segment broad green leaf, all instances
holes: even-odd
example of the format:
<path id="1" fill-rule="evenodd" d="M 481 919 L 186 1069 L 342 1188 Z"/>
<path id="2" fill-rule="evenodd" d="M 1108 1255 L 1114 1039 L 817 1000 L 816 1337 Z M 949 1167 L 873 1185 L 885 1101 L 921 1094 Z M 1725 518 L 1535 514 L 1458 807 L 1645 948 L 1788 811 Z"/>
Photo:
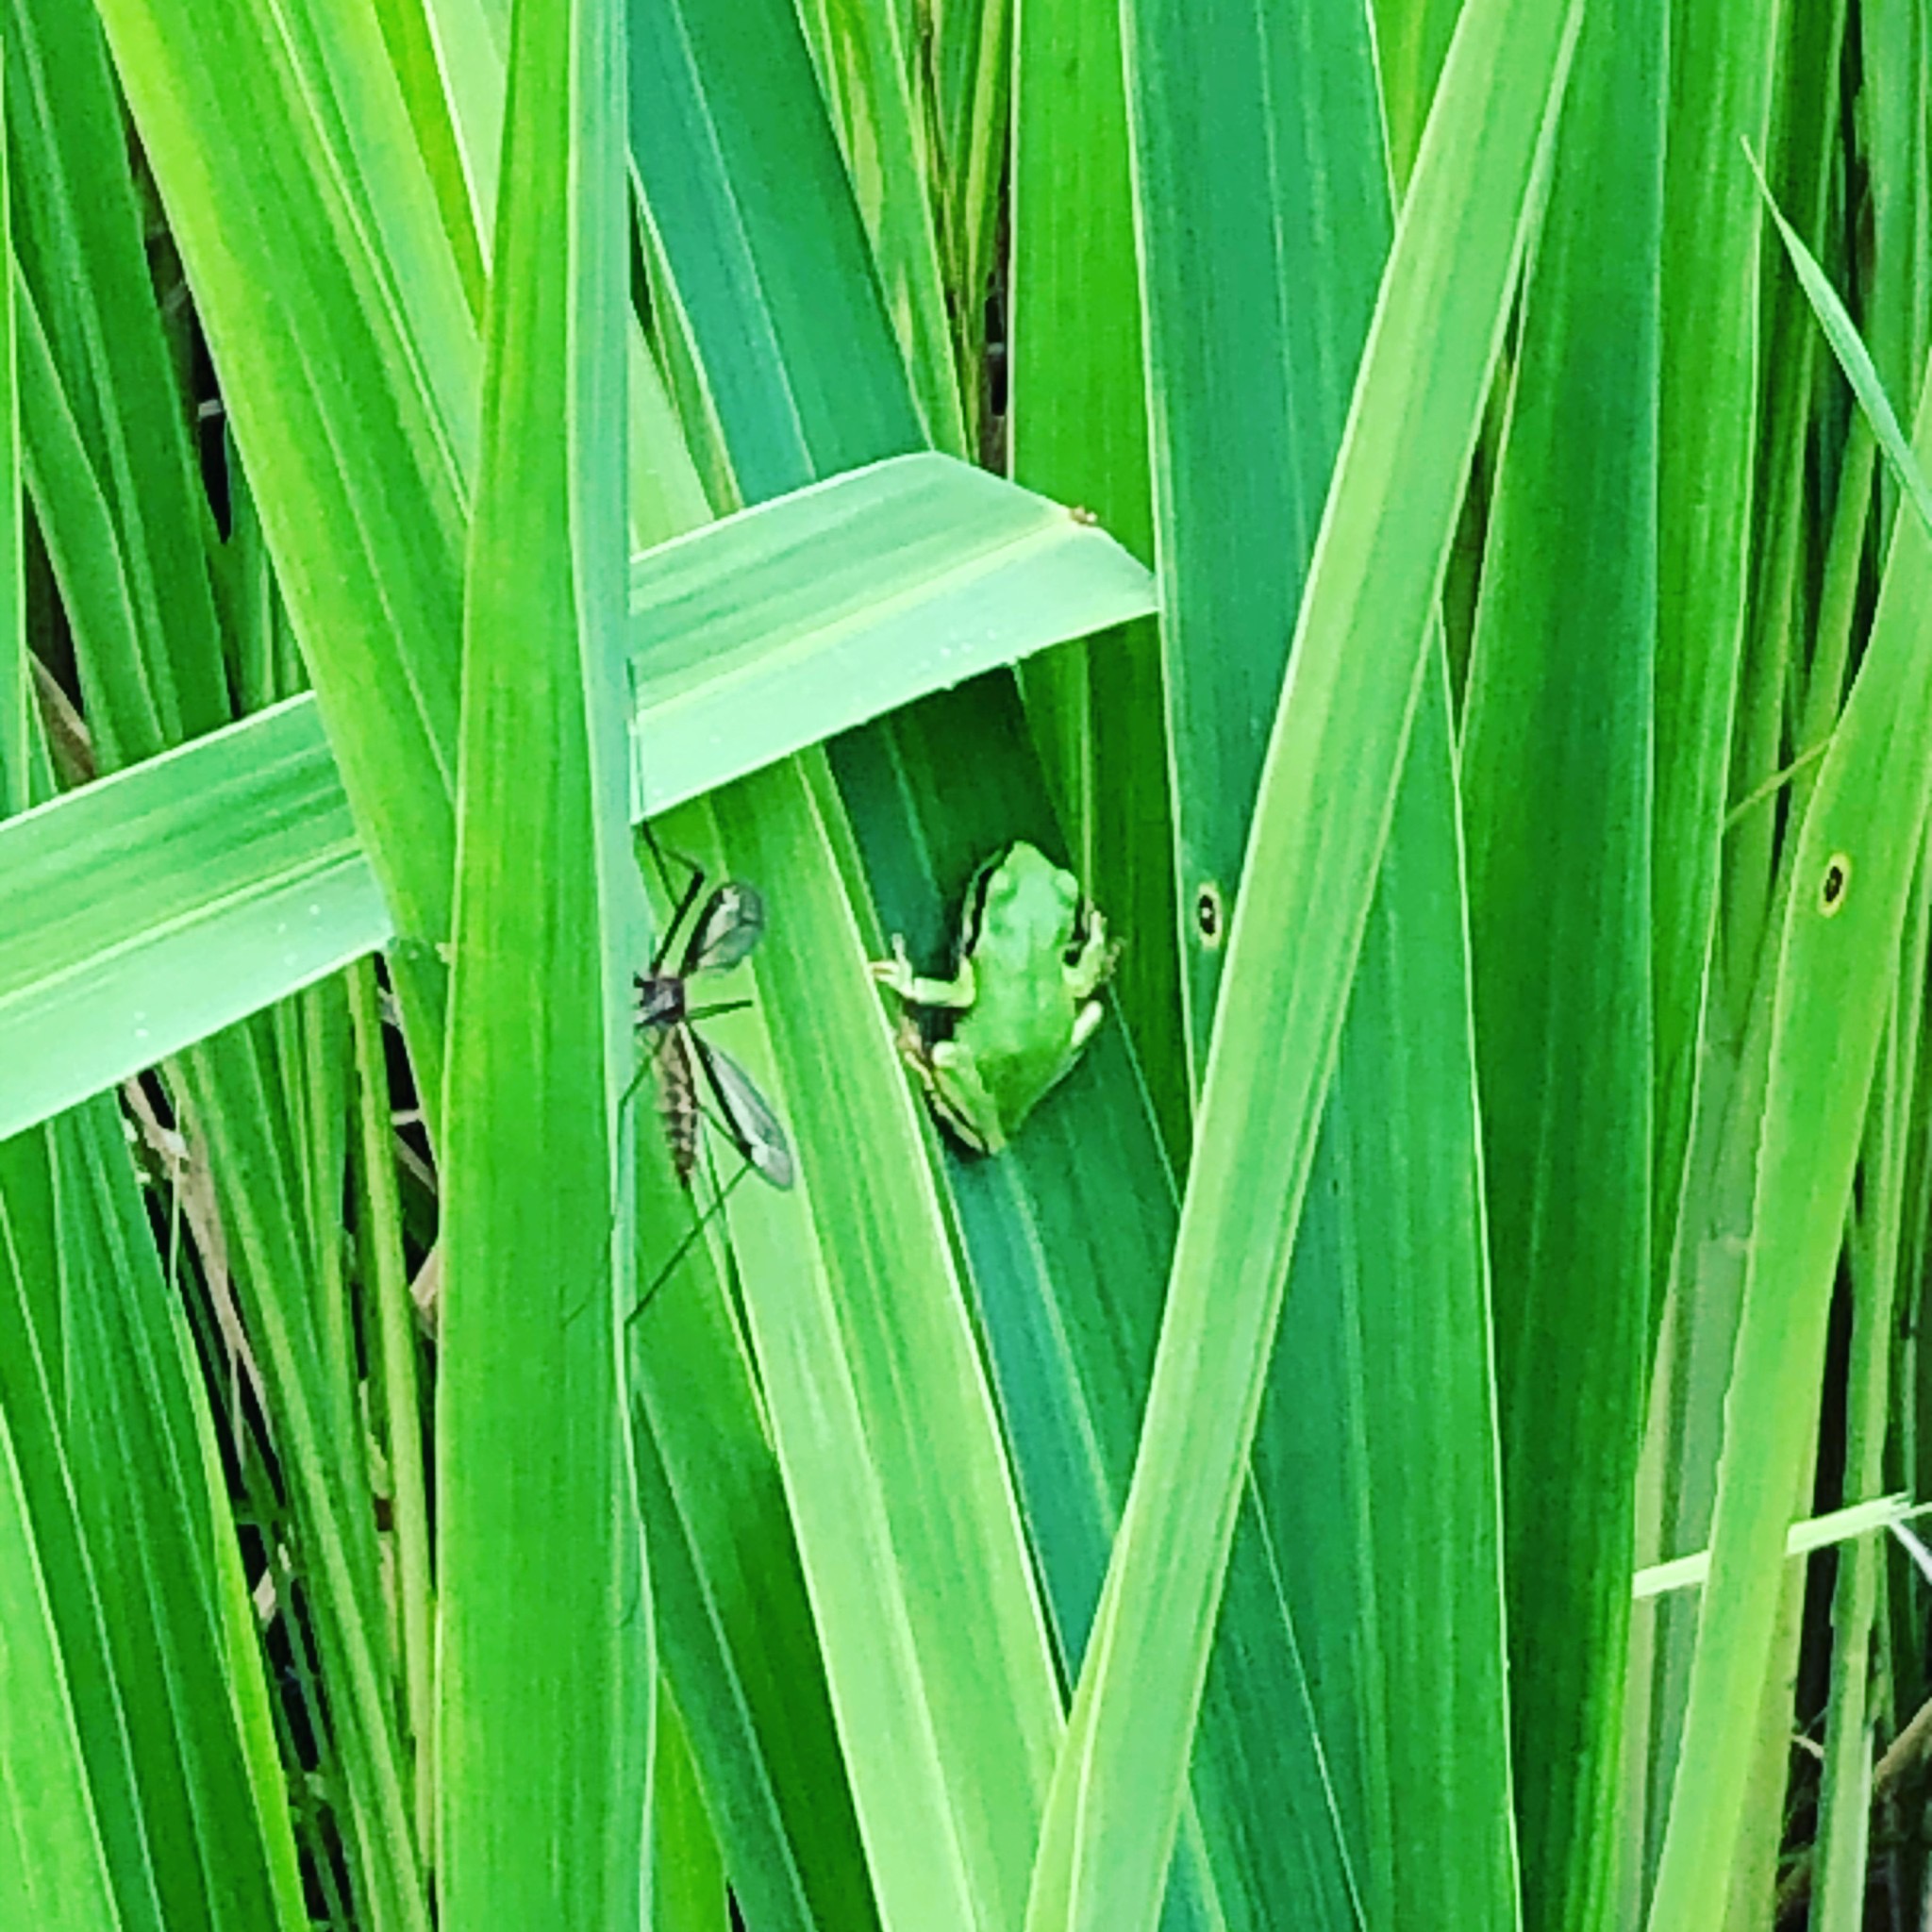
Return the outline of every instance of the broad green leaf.
<path id="1" fill-rule="evenodd" d="M 642 921 L 629 846 L 623 712 L 626 249 L 621 140 L 623 72 L 618 11 L 607 0 L 516 0 L 488 318 L 482 458 L 466 575 L 458 868 L 441 1174 L 445 1276 L 437 1391 L 439 1865 L 441 1923 L 538 1928 L 637 1924 L 649 1890 L 643 1840 L 656 1649 L 627 1444 L 618 1341 L 631 1297 L 627 1241 L 612 1238 L 619 1103 L 632 1074 L 630 976 Z M 532 1598 L 540 1598 L 551 1641 L 533 1643 Z"/>
<path id="2" fill-rule="evenodd" d="M 1015 660 L 1039 645 L 1116 624 L 1153 608 L 1153 583 L 1144 569 L 1101 531 L 1084 525 L 1057 505 L 947 458 L 918 455 L 877 464 L 787 496 L 643 554 L 633 565 L 631 642 L 638 682 L 639 744 L 650 810 L 700 793 L 927 692 Z"/>
<path id="3" fill-rule="evenodd" d="M 653 238 L 668 267 L 673 298 L 696 342 L 705 406 L 724 436 L 740 501 L 758 503 L 815 479 L 920 447 L 924 440 L 878 290 L 863 225 L 814 78 L 809 53 L 791 0 L 629 0 L 630 146 Z M 714 328 L 729 332 L 729 352 L 711 339 Z"/>
<path id="4" fill-rule="evenodd" d="M 1209 1058 L 1200 1126 L 1135 1476 L 1056 1779 L 1027 1916 L 1029 1928 L 1151 1926 L 1158 1911 L 1241 1485 L 1259 1405 L 1321 1112 L 1426 661 L 1431 610 L 1561 94 L 1580 9 L 1523 0 L 1477 1 L 1464 12 L 1391 258 L 1302 608 L 1290 676 L 1267 760 Z"/>
<path id="5" fill-rule="evenodd" d="M 1311 0 L 1274 8 L 1138 0 L 1123 11 L 1142 271 L 1158 562 L 1163 585 L 1162 642 L 1174 784 L 1187 1044 L 1197 1096 L 1266 744 L 1363 340 L 1388 245 L 1391 219 L 1367 9 Z"/>
<path id="6" fill-rule="evenodd" d="M 1149 606 L 1151 579 L 1110 541 L 1042 500 L 942 458 L 925 457 L 874 466 L 634 558 L 628 645 L 634 656 L 643 809 L 652 813 L 912 696 Z M 0 1095 L 0 1136 L 33 1124 L 391 940 L 394 930 L 358 843 L 313 700 L 302 697 L 0 828 L 0 876 L 35 916 L 0 924 L 0 1031 L 11 1074 Z"/>
<path id="7" fill-rule="evenodd" d="M 1149 1109 L 1108 1105 L 1109 1094 L 1139 1088 L 1130 1043 L 1109 1019 L 1075 1071 L 1029 1118 L 1024 1133 L 994 1161 L 944 1157 L 1021 1492 L 1067 1676 L 1076 1675 L 1129 1478 L 1165 1291 L 1177 1203 Z M 1263 1924 L 1291 1906 L 1342 1920 L 1350 1913 L 1350 1882 L 1314 1730 L 1303 1664 L 1286 1617 L 1280 1532 L 1250 1503 L 1234 1549 L 1226 1616 L 1211 1667 L 1194 1764 L 1198 1822 L 1188 1824 L 1184 1862 L 1169 1889 L 1166 1925 Z M 1013 833 L 1051 841 L 1051 818 L 1040 785 L 951 796 L 905 777 L 941 765 L 934 742 L 959 724 L 924 708 L 898 722 L 890 746 L 841 744 L 841 780 L 875 887 L 919 959 L 942 958 L 968 876 L 987 852 Z M 974 692 L 973 733 L 982 742 L 1018 736 L 1024 728 L 1012 693 L 989 685 Z M 911 866 L 870 831 L 897 787 L 911 791 L 917 835 Z M 1255 1835 L 1241 1822 L 1257 1800 L 1281 1815 L 1281 1829 Z"/>
<path id="8" fill-rule="evenodd" d="M 1154 556 L 1140 294 L 1119 13 L 1076 0 L 1026 0 L 1018 8 L 1014 105 L 1008 433 L 1011 474 L 1029 487 L 1086 508 L 1138 558 Z M 1180 941 L 1174 907 L 1173 828 L 1158 627 L 1142 622 L 1106 641 L 1068 646 L 1030 662 L 1023 675 L 1028 721 L 1077 873 L 1118 928 L 1138 937 L 1124 953 L 1113 984 L 1173 1160 L 1183 1166 L 1191 1139 L 1191 1108 L 1179 984 Z"/>
<path id="9" fill-rule="evenodd" d="M 5 901 L 34 915 L 0 920 L 0 1028 L 21 1047 L 0 1093 L 0 1137 L 60 1110 L 380 945 L 391 930 L 309 701 L 304 698 L 10 820 L 3 829 Z"/>
<path id="10" fill-rule="evenodd" d="M 1492 1357 L 1456 784 L 1445 660 L 1434 638 L 1323 1119 L 1287 1288 L 1291 1316 L 1278 1338 L 1253 1451 L 1253 1470 L 1311 1688 L 1322 1761 L 1330 1775 L 1363 1925 L 1513 1926 L 1518 1917 Z M 1221 1627 L 1224 1642 L 1237 1611 L 1232 1578 Z M 1430 1725 L 1403 1723 L 1399 1712 L 1436 1711 Z"/>
<path id="11" fill-rule="evenodd" d="M 1667 7 L 1653 1 L 1588 13 L 1557 140 L 1550 197 L 1530 275 L 1486 550 L 1463 734 L 1472 934 L 1507 1524 L 1511 1715 L 1526 1924 L 1605 1924 L 1622 1851 L 1617 1822 L 1636 1482 L 1651 1342 L 1651 939 L 1653 663 L 1657 615 L 1657 428 Z"/>
<path id="12" fill-rule="evenodd" d="M 751 965 L 802 1178 L 795 1193 L 741 1195 L 732 1217 L 747 1313 L 884 1926 L 1005 1928 L 1018 1923 L 1062 1720 L 1058 1687 L 999 1433 L 928 1170 L 905 1155 L 915 1142 L 914 1101 L 900 1071 L 815 801 L 795 761 L 748 778 L 712 801 L 734 871 L 760 884 L 779 942 L 762 947 Z"/>

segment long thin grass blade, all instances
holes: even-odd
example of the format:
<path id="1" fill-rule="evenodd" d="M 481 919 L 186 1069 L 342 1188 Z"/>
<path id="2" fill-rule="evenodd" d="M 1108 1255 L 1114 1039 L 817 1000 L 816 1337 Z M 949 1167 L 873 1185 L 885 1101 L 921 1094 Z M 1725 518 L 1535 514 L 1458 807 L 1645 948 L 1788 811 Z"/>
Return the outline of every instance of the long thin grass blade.
<path id="1" fill-rule="evenodd" d="M 748 1923 L 778 1932 L 863 1932 L 878 1924 L 794 1534 L 749 1354 L 725 1288 L 702 1246 L 662 1284 L 634 1329 L 631 1388 L 641 1419 L 637 1452 L 662 1671 L 673 1690 L 737 1897 Z M 641 1167 L 640 1211 L 651 1207 Z"/>
<path id="2" fill-rule="evenodd" d="M 7 1634 L 0 1667 L 0 1787 L 16 1795 L 5 1809 L 6 1849 L 0 1856 L 0 1905 L 22 1924 L 158 1927 L 160 1907 L 140 1833 L 133 1764 L 99 1616 L 55 1403 L 40 1359 L 40 1346 L 58 1331 L 52 1294 L 58 1258 L 50 1133 L 0 1143 L 0 1629 Z M 49 781 L 34 720 L 23 608 L 20 447 L 11 279 L 0 291 L 0 811 L 18 813 Z M 6 146 L 0 143 L 0 211 L 11 212 Z"/>
<path id="3" fill-rule="evenodd" d="M 1922 391 L 1914 445 L 1908 449 L 1851 324 L 1801 242 L 1773 208 L 1789 253 L 1912 508 L 1896 521 L 1865 657 L 1828 749 L 1797 839 L 1776 956 L 1769 1065 L 1740 1324 L 1729 1389 L 1712 1542 L 1677 1768 L 1649 1922 L 1655 1932 L 1709 1921 L 1725 1899 L 1746 1797 L 1747 1748 L 1772 1659 L 1785 1536 L 1807 1464 L 1810 1432 L 1793 1420 L 1816 1411 L 1832 1282 L 1926 812 L 1932 802 L 1932 668 L 1919 643 L 1932 593 L 1932 501 L 1920 464 L 1932 455 L 1932 384 Z"/>
<path id="4" fill-rule="evenodd" d="M 25 1491 L 4 1414 L 0 1410 L 0 1666 L 8 1690 L 0 1704 L 0 1782 L 7 1790 L 5 1849 L 0 1851 L 0 1913 L 10 1923 L 77 1932 L 120 1932 L 125 1923 L 116 1908 L 93 1817 L 92 1795 L 67 1697 L 58 1633 L 42 1582 Z M 35 1794 L 31 1813 L 16 1797 L 29 1790 Z"/>
<path id="5" fill-rule="evenodd" d="M 123 119 L 95 8 L 37 0 L 15 0 L 7 44 L 20 168 L 13 234 L 27 343 L 48 368 L 26 386 L 29 477 L 70 611 L 90 592 L 125 597 L 126 675 L 88 678 L 88 716 L 104 766 L 126 761 L 228 722 L 229 710 L 205 539 L 209 518 L 195 478 L 184 400 L 158 314 L 127 161 Z M 145 540 L 125 546 L 121 583 L 61 573 L 61 500 L 74 490 L 98 491 L 100 516 Z M 75 455 L 58 447 L 62 433 L 73 438 Z"/>
<path id="6" fill-rule="evenodd" d="M 223 393 L 356 818 L 402 938 L 391 967 L 417 1073 L 433 1108 L 439 1099 L 446 979 L 438 947 L 451 933 L 462 547 L 476 451 L 477 341 L 470 303 L 373 8 L 216 0 L 187 14 L 154 0 L 104 0 L 97 9 L 189 277 Z"/>
<path id="7" fill-rule="evenodd" d="M 1674 14 L 1661 290 L 1663 355 L 1659 365 L 1658 602 L 1653 940 L 1656 1048 L 1654 1274 L 1661 1288 L 1671 1263 L 1689 1147 L 1700 1031 L 1704 1025 L 1739 661 L 1744 624 L 1756 427 L 1760 218 L 1736 145 L 1741 134 L 1761 148 L 1770 98 L 1777 8 L 1688 8 Z"/>
<path id="8" fill-rule="evenodd" d="M 1857 1494 L 1883 1481 L 1890 1398 L 1911 1108 L 1924 1009 L 1928 929 L 1932 915 L 1932 869 L 1922 847 L 1900 958 L 1897 984 L 1874 1084 L 1863 1158 L 1874 1183 L 1851 1244 L 1857 1300 L 1847 1394 L 1846 1487 Z M 1883 1541 L 1861 1541 L 1840 1553 L 1832 1612 L 1831 1682 L 1816 1858 L 1819 1932 L 1844 1932 L 1861 1919 L 1871 1839 L 1874 1740 L 1881 1707 L 1872 1693 L 1872 1673 L 1886 1549 Z"/>
<path id="9" fill-rule="evenodd" d="M 825 96 L 839 124 L 841 153 L 866 228 L 883 298 L 917 399 L 926 439 L 935 448 L 964 456 L 970 448 L 950 320 L 957 315 L 966 327 L 964 288 L 948 280 L 945 225 L 948 208 L 939 125 L 927 114 L 925 93 L 932 81 L 932 24 L 893 4 L 828 4 L 828 0 L 812 0 L 801 10 Z"/>

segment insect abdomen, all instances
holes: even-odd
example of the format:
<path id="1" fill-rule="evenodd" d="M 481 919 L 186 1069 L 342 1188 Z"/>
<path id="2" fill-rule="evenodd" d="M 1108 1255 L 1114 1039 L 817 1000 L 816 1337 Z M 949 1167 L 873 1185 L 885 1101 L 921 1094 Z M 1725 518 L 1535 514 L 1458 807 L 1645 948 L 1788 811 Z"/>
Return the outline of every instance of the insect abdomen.
<path id="1" fill-rule="evenodd" d="M 659 1093 L 664 1131 L 677 1178 L 688 1188 L 695 1166 L 699 1128 L 699 1102 L 688 1044 L 682 1030 L 675 1027 L 666 1033 L 659 1057 Z"/>

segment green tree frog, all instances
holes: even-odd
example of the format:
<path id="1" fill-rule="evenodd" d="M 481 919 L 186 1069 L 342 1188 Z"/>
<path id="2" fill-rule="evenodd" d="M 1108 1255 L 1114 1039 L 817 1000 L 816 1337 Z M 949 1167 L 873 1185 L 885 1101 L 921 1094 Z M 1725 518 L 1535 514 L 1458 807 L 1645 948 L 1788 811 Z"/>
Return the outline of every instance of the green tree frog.
<path id="1" fill-rule="evenodd" d="M 1108 944 L 1101 913 L 1082 907 L 1078 881 L 1028 842 L 1019 841 L 980 866 L 966 894 L 956 974 L 947 981 L 914 974 L 901 936 L 893 936 L 891 959 L 871 964 L 874 976 L 909 1006 L 956 1011 L 950 1036 L 929 1045 L 919 1026 L 902 1014 L 899 1048 L 939 1117 L 968 1148 L 989 1154 L 1001 1152 L 1042 1096 L 1071 1070 L 1104 1016 L 1095 993 L 1112 971 L 1119 948 Z"/>

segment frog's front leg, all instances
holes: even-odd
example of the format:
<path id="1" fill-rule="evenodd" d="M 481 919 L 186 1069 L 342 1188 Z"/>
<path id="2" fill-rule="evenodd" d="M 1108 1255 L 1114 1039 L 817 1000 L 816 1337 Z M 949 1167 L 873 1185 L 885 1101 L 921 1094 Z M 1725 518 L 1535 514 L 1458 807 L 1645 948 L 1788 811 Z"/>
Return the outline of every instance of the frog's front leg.
<path id="1" fill-rule="evenodd" d="M 1118 959 L 1120 946 L 1108 941 L 1104 915 L 1096 907 L 1091 913 L 1084 941 L 1073 963 L 1065 969 L 1068 991 L 1075 1000 L 1086 1001 L 1111 975 Z M 1074 1045 L 1081 1045 L 1099 1023 L 1100 1008 L 1094 1007 L 1083 1009 L 1076 1022 Z M 1086 1017 L 1089 1011 L 1094 1015 L 1090 1023 Z"/>
<path id="2" fill-rule="evenodd" d="M 972 1007 L 976 996 L 976 981 L 971 958 L 962 958 L 952 980 L 939 980 L 915 974 L 908 958 L 902 935 L 893 935 L 891 960 L 869 962 L 873 976 L 908 1004 L 963 1009 Z"/>

